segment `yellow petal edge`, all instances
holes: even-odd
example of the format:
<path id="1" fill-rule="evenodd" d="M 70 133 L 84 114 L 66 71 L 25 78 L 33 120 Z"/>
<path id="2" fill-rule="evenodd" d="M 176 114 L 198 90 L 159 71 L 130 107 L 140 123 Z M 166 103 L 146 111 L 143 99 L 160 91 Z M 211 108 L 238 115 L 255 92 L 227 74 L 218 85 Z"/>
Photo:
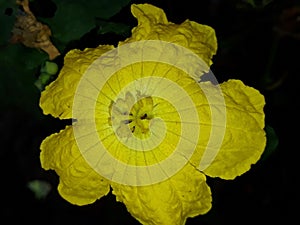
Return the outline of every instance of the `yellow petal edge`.
<path id="1" fill-rule="evenodd" d="M 198 171 L 192 165 L 188 164 L 175 175 L 166 181 L 154 185 L 139 187 L 133 187 L 117 184 L 112 184 L 113 194 L 117 196 L 117 201 L 123 202 L 126 206 L 129 212 L 141 223 L 147 225 L 181 225 L 185 224 L 187 218 L 207 213 L 210 209 L 212 200 L 210 188 L 206 183 L 205 175 Z"/>
<path id="2" fill-rule="evenodd" d="M 196 23 L 195 21 L 186 20 L 182 23 L 178 25 L 168 21 L 166 16 L 163 10 L 152 5 L 148 4 L 132 4 L 131 9 L 132 14 L 136 17 L 138 21 L 138 25 L 132 29 L 132 36 L 119 44 L 124 44 L 137 41 L 144 40 L 160 40 L 180 45 L 189 49 L 199 56 L 209 67 L 212 63 L 212 57 L 216 54 L 217 48 L 217 41 L 214 29 L 209 26 Z"/>
<path id="3" fill-rule="evenodd" d="M 73 204 L 80 205 L 84 205 L 92 203 L 103 196 L 109 193 L 109 182 L 98 174 L 95 170 L 90 167 L 82 156 L 77 146 L 74 136 L 72 126 L 67 126 L 66 128 L 58 133 L 53 134 L 48 137 L 42 142 L 40 158 L 42 167 L 47 170 L 52 169 L 56 171 L 60 178 L 58 189 L 59 192 L 62 197 Z"/>
<path id="4" fill-rule="evenodd" d="M 65 55 L 64 60 L 64 65 L 59 74 L 56 80 L 49 84 L 41 94 L 40 101 L 40 105 L 45 115 L 51 114 L 53 117 L 57 117 L 61 119 L 72 119 L 72 109 L 73 99 L 79 82 L 82 76 L 87 69 L 92 63 L 96 59 L 109 50 L 113 49 L 113 46 L 107 45 L 102 45 L 96 48 L 87 48 L 83 51 L 76 49 L 70 51 Z"/>
<path id="5" fill-rule="evenodd" d="M 212 177 L 219 177 L 225 179 L 233 179 L 249 170 L 252 164 L 255 164 L 261 156 L 265 148 L 266 142 L 266 135 L 264 130 L 265 122 L 265 116 L 264 112 L 265 100 L 263 95 L 259 93 L 259 91 L 251 87 L 244 85 L 242 81 L 232 79 L 221 84 L 221 88 L 224 96 L 226 107 L 226 130 L 223 142 L 219 151 L 216 157 L 210 166 L 204 170 L 205 174 Z"/>

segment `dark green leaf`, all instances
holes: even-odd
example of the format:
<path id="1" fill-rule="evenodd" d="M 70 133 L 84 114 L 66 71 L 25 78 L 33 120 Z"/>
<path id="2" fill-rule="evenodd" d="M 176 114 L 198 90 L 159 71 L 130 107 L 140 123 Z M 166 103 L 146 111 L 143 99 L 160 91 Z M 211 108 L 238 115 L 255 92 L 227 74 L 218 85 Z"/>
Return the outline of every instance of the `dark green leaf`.
<path id="1" fill-rule="evenodd" d="M 270 125 L 266 125 L 265 130 L 266 131 L 267 143 L 263 154 L 261 158 L 261 160 L 265 160 L 266 159 L 276 150 L 279 143 L 278 137 L 275 131 Z"/>
<path id="2" fill-rule="evenodd" d="M 47 59 L 48 59 L 48 55 L 44 52 L 40 50 L 33 48 L 29 48 L 20 44 L 11 44 L 9 45 L 3 46 L 1 47 L 0 62 L 1 68 L 6 67 L 18 67 L 23 69 L 24 71 L 34 69 L 40 65 Z"/>
<path id="3" fill-rule="evenodd" d="M 101 20 L 97 20 L 97 24 L 99 27 L 98 34 L 113 33 L 120 35 L 127 36 L 129 36 L 131 29 L 131 28 L 129 25 L 121 23 L 110 22 Z"/>
<path id="4" fill-rule="evenodd" d="M 96 26 L 95 22 L 96 18 L 108 19 L 115 14 L 124 6 L 130 2 L 129 0 L 90 0 L 92 1 L 79 0 L 75 2 L 70 0 L 60 1 L 62 0 L 54 0 L 57 6 L 57 10 L 54 17 L 50 19 L 41 19 L 51 27 L 53 37 L 66 44 L 71 41 L 80 39 L 84 34 L 88 32 Z"/>
<path id="5" fill-rule="evenodd" d="M 1 23 L 0 27 L 1 31 L 0 40 L 0 45 L 2 46 L 8 43 L 9 39 L 10 39 L 11 31 L 13 27 L 15 19 L 15 16 L 14 16 L 17 10 L 17 6 L 15 2 L 15 0 L 0 0 L 0 23 Z"/>
<path id="6" fill-rule="evenodd" d="M 2 48 L 1 47 L 0 62 L 1 73 L 0 76 L 0 95 L 1 107 L 5 108 L 10 107 L 21 108 L 31 113 L 37 114 L 41 113 L 38 105 L 39 97 L 40 92 L 39 91 L 34 84 L 37 78 L 36 76 L 39 71 L 40 66 L 47 58 L 48 60 L 48 55 L 45 53 L 36 49 L 28 48 L 19 44 L 14 45 L 8 45 Z"/>

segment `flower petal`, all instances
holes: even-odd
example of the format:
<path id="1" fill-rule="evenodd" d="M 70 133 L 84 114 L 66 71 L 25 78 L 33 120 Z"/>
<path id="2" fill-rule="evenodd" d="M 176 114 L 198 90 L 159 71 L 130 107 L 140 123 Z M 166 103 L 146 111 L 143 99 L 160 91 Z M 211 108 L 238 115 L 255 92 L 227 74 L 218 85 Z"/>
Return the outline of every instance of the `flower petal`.
<path id="1" fill-rule="evenodd" d="M 188 163 L 182 170 L 168 180 L 154 185 L 137 187 L 120 185 L 118 184 L 112 184 L 113 192 L 117 197 L 117 201 L 123 202 L 126 206 L 128 210 L 137 220 L 143 224 L 152 225 L 183 225 L 188 217 L 194 217 L 201 214 L 204 214 L 210 210 L 211 206 L 211 192 L 209 186 L 207 185 L 205 176 Z"/>
<path id="2" fill-rule="evenodd" d="M 64 65 L 59 74 L 56 80 L 49 84 L 41 94 L 40 105 L 45 115 L 50 114 L 55 117 L 58 117 L 62 119 L 68 119 L 72 118 L 72 106 L 73 100 L 77 86 L 82 76 L 86 70 L 92 63 L 95 60 L 99 57 L 104 53 L 112 49 L 113 46 L 108 45 L 104 45 L 96 48 L 88 48 L 82 51 L 77 49 L 72 50 L 67 53 L 64 59 Z"/>
<path id="3" fill-rule="evenodd" d="M 256 163 L 259 159 L 264 150 L 266 143 L 266 137 L 264 129 L 264 119 L 265 117 L 263 109 L 265 104 L 264 96 L 260 94 L 258 90 L 243 84 L 242 81 L 236 80 L 230 80 L 220 85 L 225 99 L 226 107 L 226 130 L 222 145 L 216 157 L 209 167 L 206 168 L 203 172 L 207 175 L 213 177 L 219 177 L 225 179 L 233 179 L 249 170 L 252 164 Z"/>
<path id="4" fill-rule="evenodd" d="M 119 44 L 143 40 L 160 40 L 169 42 L 177 44 L 187 48 L 191 50 L 199 56 L 209 67 L 212 63 L 212 57 L 216 54 L 217 48 L 217 42 L 215 33 L 214 29 L 209 26 L 196 23 L 196 22 L 188 20 L 184 21 L 182 24 L 178 25 L 168 21 L 166 16 L 163 10 L 152 5 L 148 4 L 132 4 L 131 8 L 132 14 L 136 17 L 138 21 L 138 25 L 132 30 L 132 37 L 127 39 Z"/>
<path id="5" fill-rule="evenodd" d="M 139 25 L 140 24 L 146 24 L 150 25 L 152 23 L 157 24 L 161 23 L 162 24 L 167 24 L 168 22 L 167 18 L 163 10 L 150 4 L 132 4 L 131 6 L 131 10 L 134 17 L 138 18 Z"/>
<path id="6" fill-rule="evenodd" d="M 60 176 L 60 182 L 58 188 L 60 195 L 68 201 L 77 205 L 83 205 L 92 203 L 96 200 L 107 194 L 110 190 L 108 181 L 102 177 L 90 167 L 82 156 L 76 144 L 73 132 L 73 127 L 68 125 L 65 129 L 48 137 L 42 142 L 40 158 L 42 166 L 45 170 L 52 169 Z"/>

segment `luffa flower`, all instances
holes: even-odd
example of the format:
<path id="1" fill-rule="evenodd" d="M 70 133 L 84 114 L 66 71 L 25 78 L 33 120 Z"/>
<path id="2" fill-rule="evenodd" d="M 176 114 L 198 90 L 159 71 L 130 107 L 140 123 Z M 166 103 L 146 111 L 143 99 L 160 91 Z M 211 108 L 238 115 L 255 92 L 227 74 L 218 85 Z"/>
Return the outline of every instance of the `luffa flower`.
<path id="1" fill-rule="evenodd" d="M 184 224 L 187 218 L 207 213 L 210 209 L 212 200 L 210 189 L 206 182 L 206 176 L 233 179 L 249 170 L 252 164 L 256 163 L 263 152 L 266 142 L 264 127 L 264 98 L 258 91 L 238 80 L 230 80 L 219 85 L 209 82 L 199 82 L 203 73 L 207 73 L 217 46 L 214 30 L 210 27 L 187 20 L 179 25 L 168 22 L 165 13 L 157 7 L 147 4 L 133 5 L 131 6 L 132 13 L 138 20 L 138 25 L 132 31 L 132 36 L 119 43 L 118 48 L 108 45 L 101 45 L 96 48 L 88 48 L 82 51 L 74 49 L 66 54 L 63 67 L 57 79 L 49 85 L 41 94 L 40 105 L 44 113 L 63 119 L 74 119 L 74 123 L 58 133 L 52 134 L 42 142 L 40 159 L 43 169 L 54 169 L 60 178 L 58 189 L 61 196 L 71 203 L 78 205 L 90 204 L 109 193 L 111 187 L 118 201 L 123 202 L 132 216 L 143 224 L 179 225 Z"/>

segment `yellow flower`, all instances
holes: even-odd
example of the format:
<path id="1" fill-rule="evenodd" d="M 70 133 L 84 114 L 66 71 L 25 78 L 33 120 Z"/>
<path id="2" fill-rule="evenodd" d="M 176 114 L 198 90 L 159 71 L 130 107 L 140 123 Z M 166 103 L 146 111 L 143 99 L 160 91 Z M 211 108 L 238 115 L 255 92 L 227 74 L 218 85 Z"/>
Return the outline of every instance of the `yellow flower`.
<path id="1" fill-rule="evenodd" d="M 233 179 L 249 170 L 251 166 L 259 160 L 266 143 L 264 128 L 264 97 L 255 89 L 245 85 L 239 80 L 230 80 L 218 85 L 209 68 L 217 48 L 215 33 L 211 27 L 187 20 L 179 25 L 169 22 L 163 10 L 148 4 L 132 4 L 132 14 L 138 19 L 138 25 L 132 31 L 132 35 L 116 47 L 108 45 L 101 45 L 96 48 L 88 48 L 82 51 L 74 49 L 66 54 L 63 67 L 55 81 L 48 85 L 41 95 L 40 105 L 44 113 L 63 119 L 73 119 L 74 123 L 63 130 L 48 137 L 42 142 L 40 159 L 43 169 L 54 169 L 60 178 L 58 189 L 61 196 L 71 203 L 78 205 L 89 204 L 108 194 L 111 187 L 118 201 L 123 202 L 132 216 L 143 224 L 156 225 L 184 225 L 187 218 L 207 213 L 210 209 L 212 200 L 210 188 L 206 183 L 206 176 Z M 208 74 L 211 80 L 205 82 L 201 81 L 202 74 Z"/>

